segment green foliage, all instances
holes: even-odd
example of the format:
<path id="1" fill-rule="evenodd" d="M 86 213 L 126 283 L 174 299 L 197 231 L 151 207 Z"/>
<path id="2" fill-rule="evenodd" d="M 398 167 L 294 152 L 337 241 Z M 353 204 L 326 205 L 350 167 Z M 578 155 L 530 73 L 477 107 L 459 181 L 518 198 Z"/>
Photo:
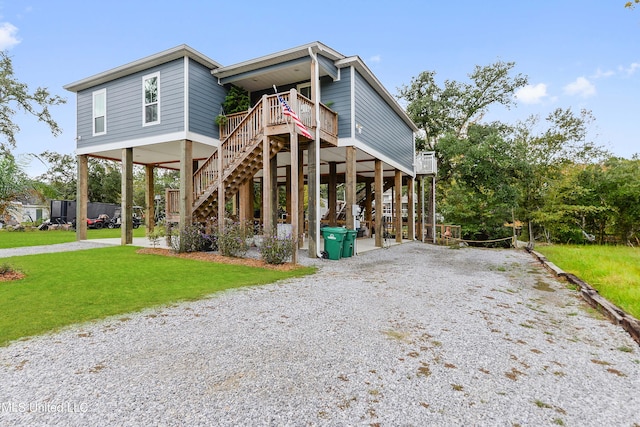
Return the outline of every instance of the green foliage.
<path id="1" fill-rule="evenodd" d="M 113 247 L 72 252 L 46 254 L 11 258 L 10 263 L 27 276 L 14 286 L 0 286 L 0 345 L 5 345 L 10 341 L 59 329 L 66 326 L 188 300 L 193 300 L 227 289 L 271 283 L 278 280 L 310 274 L 315 270 L 309 268 L 281 271 L 236 265 L 221 264 L 171 257 L 136 254 L 138 248 L 127 246 Z"/>
<path id="2" fill-rule="evenodd" d="M 576 275 L 594 287 L 605 298 L 635 317 L 640 319 L 640 249 L 621 246 L 611 246 L 589 245 L 585 246 L 567 245 L 546 245 L 535 248 L 552 262 L 567 272 Z"/>
<path id="3" fill-rule="evenodd" d="M 19 110 L 29 114 L 48 125 L 53 135 L 58 136 L 61 130 L 50 114 L 49 107 L 66 103 L 66 100 L 56 95 L 51 95 L 47 88 L 38 87 L 34 92 L 30 92 L 27 85 L 18 81 L 15 77 L 11 59 L 3 50 L 0 54 L 0 99 L 0 134 L 5 137 L 6 141 L 0 141 L 0 152 L 7 152 L 16 146 L 16 135 L 21 129 L 11 119 Z"/>
<path id="4" fill-rule="evenodd" d="M 222 105 L 223 114 L 218 115 L 215 120 L 217 125 L 220 126 L 227 123 L 227 118 L 224 114 L 231 114 L 246 111 L 248 111 L 250 107 L 250 99 L 247 91 L 237 86 L 232 86 L 228 92 Z"/>
<path id="5" fill-rule="evenodd" d="M 0 218 L 4 218 L 6 214 L 15 215 L 15 209 L 11 202 L 21 197 L 28 195 L 33 189 L 30 181 L 21 166 L 13 155 L 7 152 L 0 152 Z"/>
<path id="6" fill-rule="evenodd" d="M 3 263 L 1 264 L 0 265 L 0 276 L 6 274 L 14 272 L 16 270 L 8 263 Z"/>
<path id="7" fill-rule="evenodd" d="M 297 248 L 297 242 L 290 236 L 279 237 L 277 231 L 278 230 L 273 230 L 269 235 L 265 235 L 259 247 L 259 251 L 263 260 L 269 264 L 282 264 L 290 260 L 294 252 Z"/>
<path id="8" fill-rule="evenodd" d="M 207 241 L 205 238 L 203 227 L 199 224 L 192 224 L 182 227 L 179 231 L 178 236 L 179 238 L 171 240 L 171 245 L 174 251 L 178 253 L 186 253 L 203 251 L 207 246 Z"/>
<path id="9" fill-rule="evenodd" d="M 224 231 L 218 235 L 218 248 L 221 255 L 232 257 L 244 257 L 246 254 L 250 246 L 249 240 L 253 237 L 253 224 L 250 222 L 239 222 L 228 220 L 226 220 Z"/>

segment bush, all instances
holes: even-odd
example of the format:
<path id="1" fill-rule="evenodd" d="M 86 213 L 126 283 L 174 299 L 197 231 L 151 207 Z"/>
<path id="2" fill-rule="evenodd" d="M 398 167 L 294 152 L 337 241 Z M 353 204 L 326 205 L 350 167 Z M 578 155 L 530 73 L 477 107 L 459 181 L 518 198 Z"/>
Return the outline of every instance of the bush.
<path id="1" fill-rule="evenodd" d="M 292 256 L 297 247 L 297 242 L 291 236 L 279 237 L 275 230 L 269 235 L 265 235 L 259 248 L 259 251 L 263 260 L 269 264 L 282 264 L 289 260 Z"/>
<path id="2" fill-rule="evenodd" d="M 250 240 L 253 236 L 253 224 L 250 222 L 243 223 L 226 220 L 224 232 L 219 234 L 217 241 L 220 254 L 232 257 L 244 257 L 250 246 Z"/>
<path id="3" fill-rule="evenodd" d="M 207 244 L 207 242 L 204 237 L 202 226 L 199 224 L 192 224 L 184 227 L 180 230 L 178 237 L 171 239 L 171 245 L 174 251 L 179 253 L 192 252 L 196 252 L 204 250 Z"/>
<path id="4" fill-rule="evenodd" d="M 7 263 L 2 263 L 4 264 L 0 264 L 0 276 L 11 273 L 15 272 L 14 268 L 9 264 Z"/>

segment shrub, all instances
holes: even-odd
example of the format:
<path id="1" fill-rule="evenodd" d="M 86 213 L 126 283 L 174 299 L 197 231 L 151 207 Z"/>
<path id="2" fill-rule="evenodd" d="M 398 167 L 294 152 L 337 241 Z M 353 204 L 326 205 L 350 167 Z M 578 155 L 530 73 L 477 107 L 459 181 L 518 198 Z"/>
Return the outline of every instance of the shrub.
<path id="1" fill-rule="evenodd" d="M 201 224 L 192 224 L 181 228 L 177 239 L 171 239 L 171 245 L 174 251 L 179 253 L 192 252 L 196 252 L 204 250 L 206 243 Z"/>
<path id="2" fill-rule="evenodd" d="M 279 237 L 275 230 L 269 235 L 265 235 L 259 248 L 259 251 L 264 261 L 269 264 L 282 264 L 287 261 L 292 257 L 293 253 L 297 246 L 296 241 L 290 236 Z"/>
<path id="3" fill-rule="evenodd" d="M 219 234 L 218 239 L 218 248 L 220 253 L 225 256 L 236 257 L 243 257 L 247 252 L 250 246 L 249 240 L 253 237 L 253 225 L 250 221 L 245 223 L 232 221 L 227 219 L 225 225 L 224 232 Z"/>
<path id="4" fill-rule="evenodd" d="M 0 276 L 11 273 L 15 271 L 13 267 L 10 264 L 6 263 L 2 263 L 4 264 L 0 264 Z"/>

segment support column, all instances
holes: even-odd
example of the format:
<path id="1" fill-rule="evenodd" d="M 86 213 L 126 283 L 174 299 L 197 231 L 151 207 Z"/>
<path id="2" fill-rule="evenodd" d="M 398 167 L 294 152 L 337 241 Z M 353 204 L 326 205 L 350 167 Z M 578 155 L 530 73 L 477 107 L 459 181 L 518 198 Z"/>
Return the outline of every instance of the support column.
<path id="1" fill-rule="evenodd" d="M 154 165 L 146 165 L 145 168 L 145 219 L 146 235 L 148 236 L 154 231 L 155 225 L 155 202 L 154 179 Z"/>
<path id="2" fill-rule="evenodd" d="M 263 148 L 263 156 L 262 205 L 263 230 L 267 235 L 271 234 L 274 228 L 273 219 L 272 194 L 271 166 L 270 155 L 270 142 L 267 136 L 263 136 L 262 140 Z"/>
<path id="3" fill-rule="evenodd" d="M 377 159 L 375 161 L 375 176 L 374 181 L 375 189 L 374 193 L 375 201 L 375 224 L 374 228 L 375 232 L 375 247 L 383 247 L 383 241 L 382 237 L 383 229 L 382 225 L 383 211 L 383 174 L 382 161 Z"/>
<path id="4" fill-rule="evenodd" d="M 122 148 L 122 172 L 121 205 L 121 245 L 133 244 L 133 148 Z"/>
<path id="5" fill-rule="evenodd" d="M 253 214 L 253 196 L 252 192 L 253 188 L 253 183 L 252 179 L 247 179 L 240 185 L 239 190 L 239 220 L 243 223 L 251 221 Z"/>
<path id="6" fill-rule="evenodd" d="M 407 180 L 407 186 L 408 208 L 408 214 L 407 218 L 408 230 L 408 240 L 415 240 L 415 216 L 414 193 L 414 178 L 408 175 Z"/>
<path id="7" fill-rule="evenodd" d="M 368 230 L 369 235 L 365 237 L 371 237 L 372 229 L 372 222 L 373 218 L 372 209 L 372 187 L 373 181 L 369 178 L 366 179 L 365 196 L 365 220 L 367 224 Z"/>
<path id="8" fill-rule="evenodd" d="M 78 169 L 77 174 L 77 193 L 76 198 L 77 202 L 76 207 L 76 240 L 87 240 L 87 223 L 88 191 L 88 157 L 85 155 L 78 155 L 77 158 Z"/>
<path id="9" fill-rule="evenodd" d="M 333 227 L 337 226 L 337 166 L 336 162 L 329 162 L 329 172 L 327 193 L 328 197 L 328 213 L 329 225 Z"/>
<path id="10" fill-rule="evenodd" d="M 285 206 L 286 212 L 285 223 L 291 224 L 293 215 L 292 206 L 293 189 L 292 182 L 292 170 L 293 164 L 285 166 L 285 193 L 286 201 Z M 292 150 L 290 156 L 291 158 L 291 162 L 293 163 L 294 154 Z"/>
<path id="11" fill-rule="evenodd" d="M 225 191 L 224 180 L 222 179 L 224 170 L 224 156 L 225 158 L 224 147 L 221 143 L 218 148 L 217 166 L 218 172 L 218 188 L 217 192 L 218 196 L 217 205 L 218 229 L 221 234 L 224 232 L 225 220 L 225 212 L 226 196 Z"/>
<path id="12" fill-rule="evenodd" d="M 346 162 L 345 185 L 345 204 L 346 213 L 345 217 L 346 221 L 346 228 L 352 230 L 354 229 L 355 216 L 353 214 L 353 207 L 356 203 L 356 183 L 357 179 L 356 174 L 356 148 L 352 146 L 348 146 L 346 149 Z"/>
<path id="13" fill-rule="evenodd" d="M 298 240 L 298 248 L 302 248 L 304 243 L 304 230 L 305 226 L 304 209 L 304 149 L 300 147 L 299 140 L 298 141 L 298 149 L 297 153 L 298 163 L 298 182 L 297 186 L 298 198 L 298 211 L 297 209 L 298 223 L 299 227 L 297 236 Z"/>
<path id="14" fill-rule="evenodd" d="M 417 191 L 417 230 L 418 240 L 424 242 L 424 183 L 423 185 L 424 177 L 420 176 L 416 183 Z"/>
<path id="15" fill-rule="evenodd" d="M 316 258 L 318 253 L 320 236 L 317 233 L 318 213 L 316 209 L 316 195 L 319 184 L 316 173 L 318 160 L 316 154 L 316 147 L 317 141 L 313 140 L 308 143 L 308 230 L 309 233 L 308 248 L 309 257 Z"/>
<path id="16" fill-rule="evenodd" d="M 179 227 L 182 228 L 192 223 L 193 191 L 193 164 L 192 141 L 188 140 L 181 140 L 181 147 L 180 170 L 180 184 Z"/>
<path id="17" fill-rule="evenodd" d="M 299 221 L 298 210 L 299 200 L 298 196 L 299 192 L 297 187 L 299 182 L 299 161 L 298 156 L 299 152 L 298 147 L 298 135 L 296 132 L 292 132 L 290 136 L 290 150 L 291 164 L 288 169 L 288 182 L 289 186 L 287 188 L 288 199 L 290 203 L 288 207 L 288 218 L 291 225 L 291 236 L 294 240 L 294 249 L 292 255 L 292 263 L 297 264 L 297 252 L 299 233 Z"/>
<path id="18" fill-rule="evenodd" d="M 274 154 L 270 161 L 271 165 L 270 170 L 270 174 L 272 194 L 272 223 L 276 229 L 279 222 L 279 192 L 277 170 L 277 154 Z"/>
<path id="19" fill-rule="evenodd" d="M 395 238 L 396 242 L 401 243 L 402 241 L 402 175 L 401 171 L 397 170 L 395 172 L 395 213 L 394 211 L 395 219 Z"/>

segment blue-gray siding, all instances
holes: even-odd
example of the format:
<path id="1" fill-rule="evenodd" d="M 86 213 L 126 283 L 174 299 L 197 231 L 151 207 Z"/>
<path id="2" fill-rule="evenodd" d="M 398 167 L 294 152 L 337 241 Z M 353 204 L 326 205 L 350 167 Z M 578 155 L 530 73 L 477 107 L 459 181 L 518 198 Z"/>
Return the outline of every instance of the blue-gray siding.
<path id="1" fill-rule="evenodd" d="M 215 123 L 215 117 L 221 112 L 221 105 L 224 100 L 226 93 L 224 88 L 217 83 L 217 79 L 212 76 L 210 70 L 206 67 L 190 59 L 189 68 L 189 131 L 209 137 L 215 138 L 219 138 L 219 131 L 218 127 Z"/>
<path id="2" fill-rule="evenodd" d="M 321 102 L 325 104 L 331 104 L 330 108 L 338 114 L 338 138 L 350 138 L 352 126 L 351 117 L 351 68 L 342 68 L 340 75 L 340 80 L 335 82 L 323 80 L 321 87 Z"/>
<path id="3" fill-rule="evenodd" d="M 78 142 L 78 149 L 107 143 L 118 142 L 182 131 L 184 131 L 184 59 L 179 59 L 153 68 L 118 79 L 96 87 L 79 92 L 77 96 L 78 107 L 77 132 L 81 138 Z M 142 119 L 142 77 L 156 72 L 160 72 L 160 124 L 148 126 L 143 126 Z M 107 134 L 98 136 L 92 136 L 92 93 L 103 88 L 107 89 Z"/>
<path id="4" fill-rule="evenodd" d="M 321 55 L 317 55 L 319 66 L 329 74 L 334 80 L 337 79 L 338 75 L 338 70 L 333 61 Z"/>
<path id="5" fill-rule="evenodd" d="M 355 132 L 355 138 L 409 169 L 413 170 L 413 131 L 356 70 L 355 75 L 355 122 L 362 126 L 362 133 Z"/>

